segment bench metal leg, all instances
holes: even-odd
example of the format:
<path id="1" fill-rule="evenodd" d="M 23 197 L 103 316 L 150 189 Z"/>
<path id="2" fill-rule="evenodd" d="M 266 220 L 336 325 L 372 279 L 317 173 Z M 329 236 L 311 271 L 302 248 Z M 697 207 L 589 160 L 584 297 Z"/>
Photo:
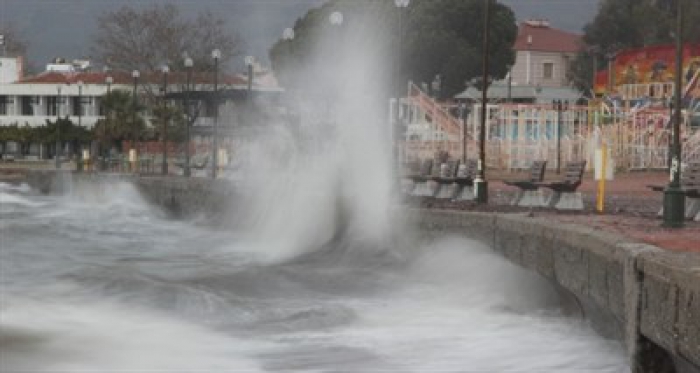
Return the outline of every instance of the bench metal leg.
<path id="1" fill-rule="evenodd" d="M 411 195 L 417 197 L 421 197 L 426 196 L 429 194 L 429 190 L 428 183 L 426 182 L 420 182 L 415 184 L 415 186 L 411 192 Z"/>
<path id="2" fill-rule="evenodd" d="M 523 207 L 542 207 L 547 205 L 542 191 L 538 190 L 528 190 L 519 192 L 520 198 L 517 205 Z"/>
<path id="3" fill-rule="evenodd" d="M 439 185 L 436 183 L 429 181 L 425 182 L 417 183 L 411 194 L 412 196 L 419 197 L 434 197 L 438 191 Z"/>
<path id="4" fill-rule="evenodd" d="M 700 214 L 700 199 L 698 198 L 690 198 L 686 197 L 686 204 L 685 208 L 686 216 L 685 214 L 686 219 L 694 219 L 699 212 Z"/>
<path id="5" fill-rule="evenodd" d="M 472 186 L 457 186 L 455 195 L 454 200 L 461 201 L 470 201 L 475 199 L 474 191 Z"/>
<path id="6" fill-rule="evenodd" d="M 559 200 L 554 207 L 561 210 L 583 210 L 584 207 L 582 198 L 582 194 L 579 192 L 566 192 L 561 194 Z"/>
<path id="7" fill-rule="evenodd" d="M 513 206 L 518 206 L 523 197 L 524 193 L 524 191 L 520 189 L 519 189 L 511 202 L 512 207 Z"/>
<path id="8" fill-rule="evenodd" d="M 685 219 L 700 221 L 697 216 L 700 216 L 700 199 L 694 198 L 686 198 L 685 205 L 684 210 L 685 208 Z M 663 217 L 663 213 L 664 209 L 662 204 L 662 206 L 657 214 L 658 217 Z"/>
<path id="9" fill-rule="evenodd" d="M 402 193 L 407 195 L 411 195 L 413 191 L 417 184 L 410 180 L 401 180 L 400 184 L 400 188 Z"/>
<path id="10" fill-rule="evenodd" d="M 546 206 L 549 207 L 554 208 L 557 204 L 561 198 L 562 193 L 557 191 L 553 191 L 548 198 L 546 202 Z"/>
<path id="11" fill-rule="evenodd" d="M 435 194 L 435 198 L 440 199 L 450 199 L 454 198 L 456 189 L 456 184 L 440 184 L 440 188 L 436 195 Z"/>

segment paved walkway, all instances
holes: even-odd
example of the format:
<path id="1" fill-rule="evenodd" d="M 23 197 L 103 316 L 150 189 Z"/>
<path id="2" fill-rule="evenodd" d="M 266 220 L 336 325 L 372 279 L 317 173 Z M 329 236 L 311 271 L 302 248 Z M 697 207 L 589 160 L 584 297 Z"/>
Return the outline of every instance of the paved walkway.
<path id="1" fill-rule="evenodd" d="M 685 227 L 678 229 L 665 228 L 661 226 L 662 220 L 656 215 L 663 203 L 663 193 L 655 192 L 649 189 L 646 185 L 667 185 L 669 176 L 664 172 L 635 172 L 615 175 L 615 180 L 606 182 L 605 212 L 601 215 L 595 211 L 595 202 L 597 191 L 597 183 L 590 174 L 584 175 L 584 181 L 579 190 L 583 194 L 585 210 L 578 212 L 559 211 L 550 209 L 536 209 L 531 212 L 538 217 L 550 218 L 557 223 L 567 223 L 584 225 L 630 237 L 635 240 L 655 245 L 668 250 L 700 253 L 700 222 L 686 221 Z M 428 207 L 486 211 L 522 212 L 530 211 L 526 208 L 511 207 L 508 203 L 517 189 L 504 184 L 500 180 L 518 180 L 526 175 L 519 175 L 494 173 L 488 176 L 490 180 L 489 190 L 490 197 L 489 206 L 478 206 L 473 203 L 463 203 L 423 202 L 424 206 Z"/>

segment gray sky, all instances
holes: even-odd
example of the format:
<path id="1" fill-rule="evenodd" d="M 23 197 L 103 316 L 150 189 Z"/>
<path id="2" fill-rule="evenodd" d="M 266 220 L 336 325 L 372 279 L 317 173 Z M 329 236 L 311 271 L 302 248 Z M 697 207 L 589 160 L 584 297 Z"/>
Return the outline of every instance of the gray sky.
<path id="1" fill-rule="evenodd" d="M 29 58 L 39 69 L 53 57 L 64 57 L 68 59 L 88 57 L 92 35 L 96 27 L 96 17 L 103 12 L 113 10 L 125 4 L 136 6 L 158 2 L 178 3 L 184 13 L 195 13 L 207 9 L 229 21 L 231 29 L 236 31 L 244 40 L 246 44 L 244 55 L 253 55 L 266 61 L 268 49 L 279 36 L 284 28 L 292 26 L 295 20 L 305 14 L 307 10 L 324 2 L 324 0 L 0 0 L 0 24 L 10 23 L 30 44 Z M 513 8 L 519 21 L 531 18 L 548 18 L 554 27 L 580 32 L 585 23 L 590 22 L 596 14 L 599 0 L 500 0 Z"/>

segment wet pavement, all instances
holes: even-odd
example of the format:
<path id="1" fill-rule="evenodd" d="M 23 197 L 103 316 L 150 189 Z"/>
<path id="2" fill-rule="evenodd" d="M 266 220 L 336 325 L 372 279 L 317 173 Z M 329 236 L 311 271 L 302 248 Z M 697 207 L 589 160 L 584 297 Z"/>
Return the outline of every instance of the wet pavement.
<path id="1" fill-rule="evenodd" d="M 480 206 L 470 202 L 451 202 L 428 200 L 410 202 L 429 208 L 440 208 L 479 211 L 490 211 L 508 213 L 520 213 L 527 212 L 539 217 L 550 218 L 558 223 L 566 223 L 583 225 L 626 236 L 636 241 L 647 243 L 669 250 L 700 253 L 700 222 L 687 220 L 683 228 L 666 228 L 662 226 L 662 220 L 657 214 L 663 203 L 663 193 L 651 191 L 647 185 L 668 185 L 668 175 L 664 172 L 633 172 L 616 174 L 614 180 L 606 182 L 605 208 L 602 214 L 595 210 L 597 190 L 597 183 L 591 174 L 584 175 L 584 180 L 578 191 L 582 193 L 584 204 L 584 211 L 562 211 L 545 208 L 537 208 L 533 209 L 510 206 L 510 202 L 517 188 L 506 185 L 501 181 L 523 179 L 526 175 L 522 174 L 492 173 L 489 186 L 490 200 L 488 206 Z M 556 180 L 556 175 L 549 175 L 548 180 Z"/>

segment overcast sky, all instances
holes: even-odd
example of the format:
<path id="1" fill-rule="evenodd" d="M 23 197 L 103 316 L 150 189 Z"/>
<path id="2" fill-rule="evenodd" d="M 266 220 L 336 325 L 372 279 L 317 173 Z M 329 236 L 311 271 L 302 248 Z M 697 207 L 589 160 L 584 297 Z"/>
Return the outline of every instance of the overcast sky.
<path id="1" fill-rule="evenodd" d="M 228 20 L 231 28 L 243 38 L 246 44 L 244 55 L 252 55 L 266 61 L 268 49 L 281 34 L 282 30 L 293 25 L 295 20 L 305 14 L 308 9 L 322 4 L 325 0 L 0 0 L 0 25 L 9 23 L 30 43 L 29 58 L 39 68 L 55 56 L 69 59 L 89 57 L 90 43 L 96 24 L 96 17 L 103 12 L 113 10 L 123 5 L 141 6 L 146 4 L 167 2 L 178 4 L 184 13 L 197 13 L 202 10 L 209 10 Z M 599 0 L 500 0 L 513 8 L 519 21 L 531 18 L 549 19 L 554 27 L 580 32 L 583 26 L 595 16 Z"/>

